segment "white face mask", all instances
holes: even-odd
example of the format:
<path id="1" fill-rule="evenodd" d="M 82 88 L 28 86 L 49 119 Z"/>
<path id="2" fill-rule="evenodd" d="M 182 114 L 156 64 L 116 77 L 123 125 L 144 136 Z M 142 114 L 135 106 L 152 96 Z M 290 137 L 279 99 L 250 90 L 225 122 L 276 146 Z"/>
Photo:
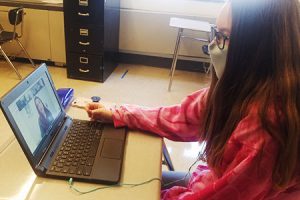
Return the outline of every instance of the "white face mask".
<path id="1" fill-rule="evenodd" d="M 226 62 L 228 49 L 228 45 L 225 45 L 223 50 L 220 50 L 217 45 L 215 41 L 213 42 L 211 42 L 208 46 L 212 64 L 213 64 L 216 74 L 218 78 L 219 80 L 223 74 Z"/>

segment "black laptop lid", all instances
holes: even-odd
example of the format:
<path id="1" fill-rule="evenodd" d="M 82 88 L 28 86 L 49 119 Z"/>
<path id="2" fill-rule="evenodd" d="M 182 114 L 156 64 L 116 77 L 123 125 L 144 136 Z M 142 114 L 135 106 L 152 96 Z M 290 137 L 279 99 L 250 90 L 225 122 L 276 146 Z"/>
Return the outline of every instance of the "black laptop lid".
<path id="1" fill-rule="evenodd" d="M 53 82 L 45 64 L 43 64 L 35 70 L 5 95 L 1 99 L 1 108 L 14 133 L 29 161 L 33 168 L 35 168 L 50 144 L 60 124 L 65 116 L 65 113 L 59 101 Z"/>

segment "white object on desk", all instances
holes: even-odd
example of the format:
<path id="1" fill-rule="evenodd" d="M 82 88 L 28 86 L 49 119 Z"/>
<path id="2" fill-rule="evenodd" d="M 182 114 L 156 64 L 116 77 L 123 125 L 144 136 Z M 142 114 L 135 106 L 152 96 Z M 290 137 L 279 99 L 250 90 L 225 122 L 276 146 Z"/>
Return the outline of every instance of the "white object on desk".
<path id="1" fill-rule="evenodd" d="M 93 102 L 91 98 L 79 97 L 77 97 L 72 101 L 71 106 L 74 107 L 82 109 L 86 109 L 84 108 L 86 107 L 88 103 L 92 103 Z M 107 102 L 103 101 L 99 101 L 100 105 L 101 104 L 107 109 L 116 108 L 114 107 L 118 105 L 115 103 Z M 97 103 L 96 101 L 95 103 Z"/>
<path id="2" fill-rule="evenodd" d="M 168 89 L 169 92 L 171 89 L 174 73 L 175 72 L 178 55 L 178 50 L 179 52 L 181 38 L 188 38 L 204 42 L 209 42 L 210 40 L 211 25 L 207 22 L 196 20 L 187 19 L 179 18 L 170 18 L 170 21 L 169 26 L 178 28 L 178 33 L 174 51 L 172 65 L 170 73 L 170 79 Z M 199 38 L 188 36 L 183 34 L 184 29 L 192 30 L 197 31 L 208 33 L 208 35 L 207 39 L 205 38 Z"/>
<path id="3" fill-rule="evenodd" d="M 84 109 L 87 105 L 88 103 L 92 103 L 92 100 L 89 98 L 81 97 L 77 97 L 72 101 L 71 106 Z"/>

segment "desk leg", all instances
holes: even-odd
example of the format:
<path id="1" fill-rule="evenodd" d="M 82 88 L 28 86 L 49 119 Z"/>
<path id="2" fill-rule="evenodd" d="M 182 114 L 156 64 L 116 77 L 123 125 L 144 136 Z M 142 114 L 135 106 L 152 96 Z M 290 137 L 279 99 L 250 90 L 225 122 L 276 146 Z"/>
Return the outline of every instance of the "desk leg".
<path id="1" fill-rule="evenodd" d="M 171 171 L 175 171 L 172 161 L 167 148 L 165 143 L 163 139 L 163 148 L 162 146 L 164 160 L 163 164 L 166 164 L 170 172 Z"/>
<path id="2" fill-rule="evenodd" d="M 209 74 L 211 70 L 212 64 L 210 61 L 209 67 L 204 67 L 204 70 L 206 74 Z"/>
<path id="3" fill-rule="evenodd" d="M 169 92 L 171 89 L 173 78 L 176 67 L 177 60 L 178 56 L 178 52 L 179 50 L 181 37 L 183 32 L 183 28 L 179 28 L 178 35 L 177 34 L 177 39 L 174 52 L 173 57 L 172 65 L 170 73 L 171 78 L 170 76 L 170 79 L 168 89 Z"/>

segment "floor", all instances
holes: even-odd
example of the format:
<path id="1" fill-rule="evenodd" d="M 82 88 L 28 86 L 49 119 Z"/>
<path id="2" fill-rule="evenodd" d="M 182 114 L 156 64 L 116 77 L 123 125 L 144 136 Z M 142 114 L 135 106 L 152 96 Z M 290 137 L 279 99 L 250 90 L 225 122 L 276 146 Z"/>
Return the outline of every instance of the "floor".
<path id="1" fill-rule="evenodd" d="M 103 101 L 114 102 L 118 104 L 126 103 L 127 104 L 136 104 L 146 106 L 156 106 L 178 104 L 188 94 L 199 89 L 207 86 L 210 80 L 210 76 L 203 73 L 191 72 L 176 70 L 171 93 L 167 91 L 169 79 L 169 69 L 136 65 L 120 64 L 116 69 L 104 83 L 93 82 L 70 79 L 66 78 L 66 68 L 61 67 L 49 66 L 49 70 L 55 83 L 56 88 L 71 87 L 75 89 L 75 96 L 80 97 L 85 97 L 89 98 L 95 95 L 100 96 Z M 195 161 L 202 146 L 196 142 L 192 143 L 187 143 L 175 142 L 164 139 L 172 159 L 175 169 L 179 171 L 187 171 L 191 165 Z M 19 82 L 16 74 L 4 61 L 0 61 L 0 97 L 2 95 Z M 17 63 L 14 62 L 23 77 L 33 71 L 33 67 L 29 64 Z M 8 126 L 1 112 L 0 114 L 1 122 L 0 131 L 2 126 Z M 167 170 L 166 165 L 161 168 Z M 126 70 L 129 71 L 123 76 Z"/>

